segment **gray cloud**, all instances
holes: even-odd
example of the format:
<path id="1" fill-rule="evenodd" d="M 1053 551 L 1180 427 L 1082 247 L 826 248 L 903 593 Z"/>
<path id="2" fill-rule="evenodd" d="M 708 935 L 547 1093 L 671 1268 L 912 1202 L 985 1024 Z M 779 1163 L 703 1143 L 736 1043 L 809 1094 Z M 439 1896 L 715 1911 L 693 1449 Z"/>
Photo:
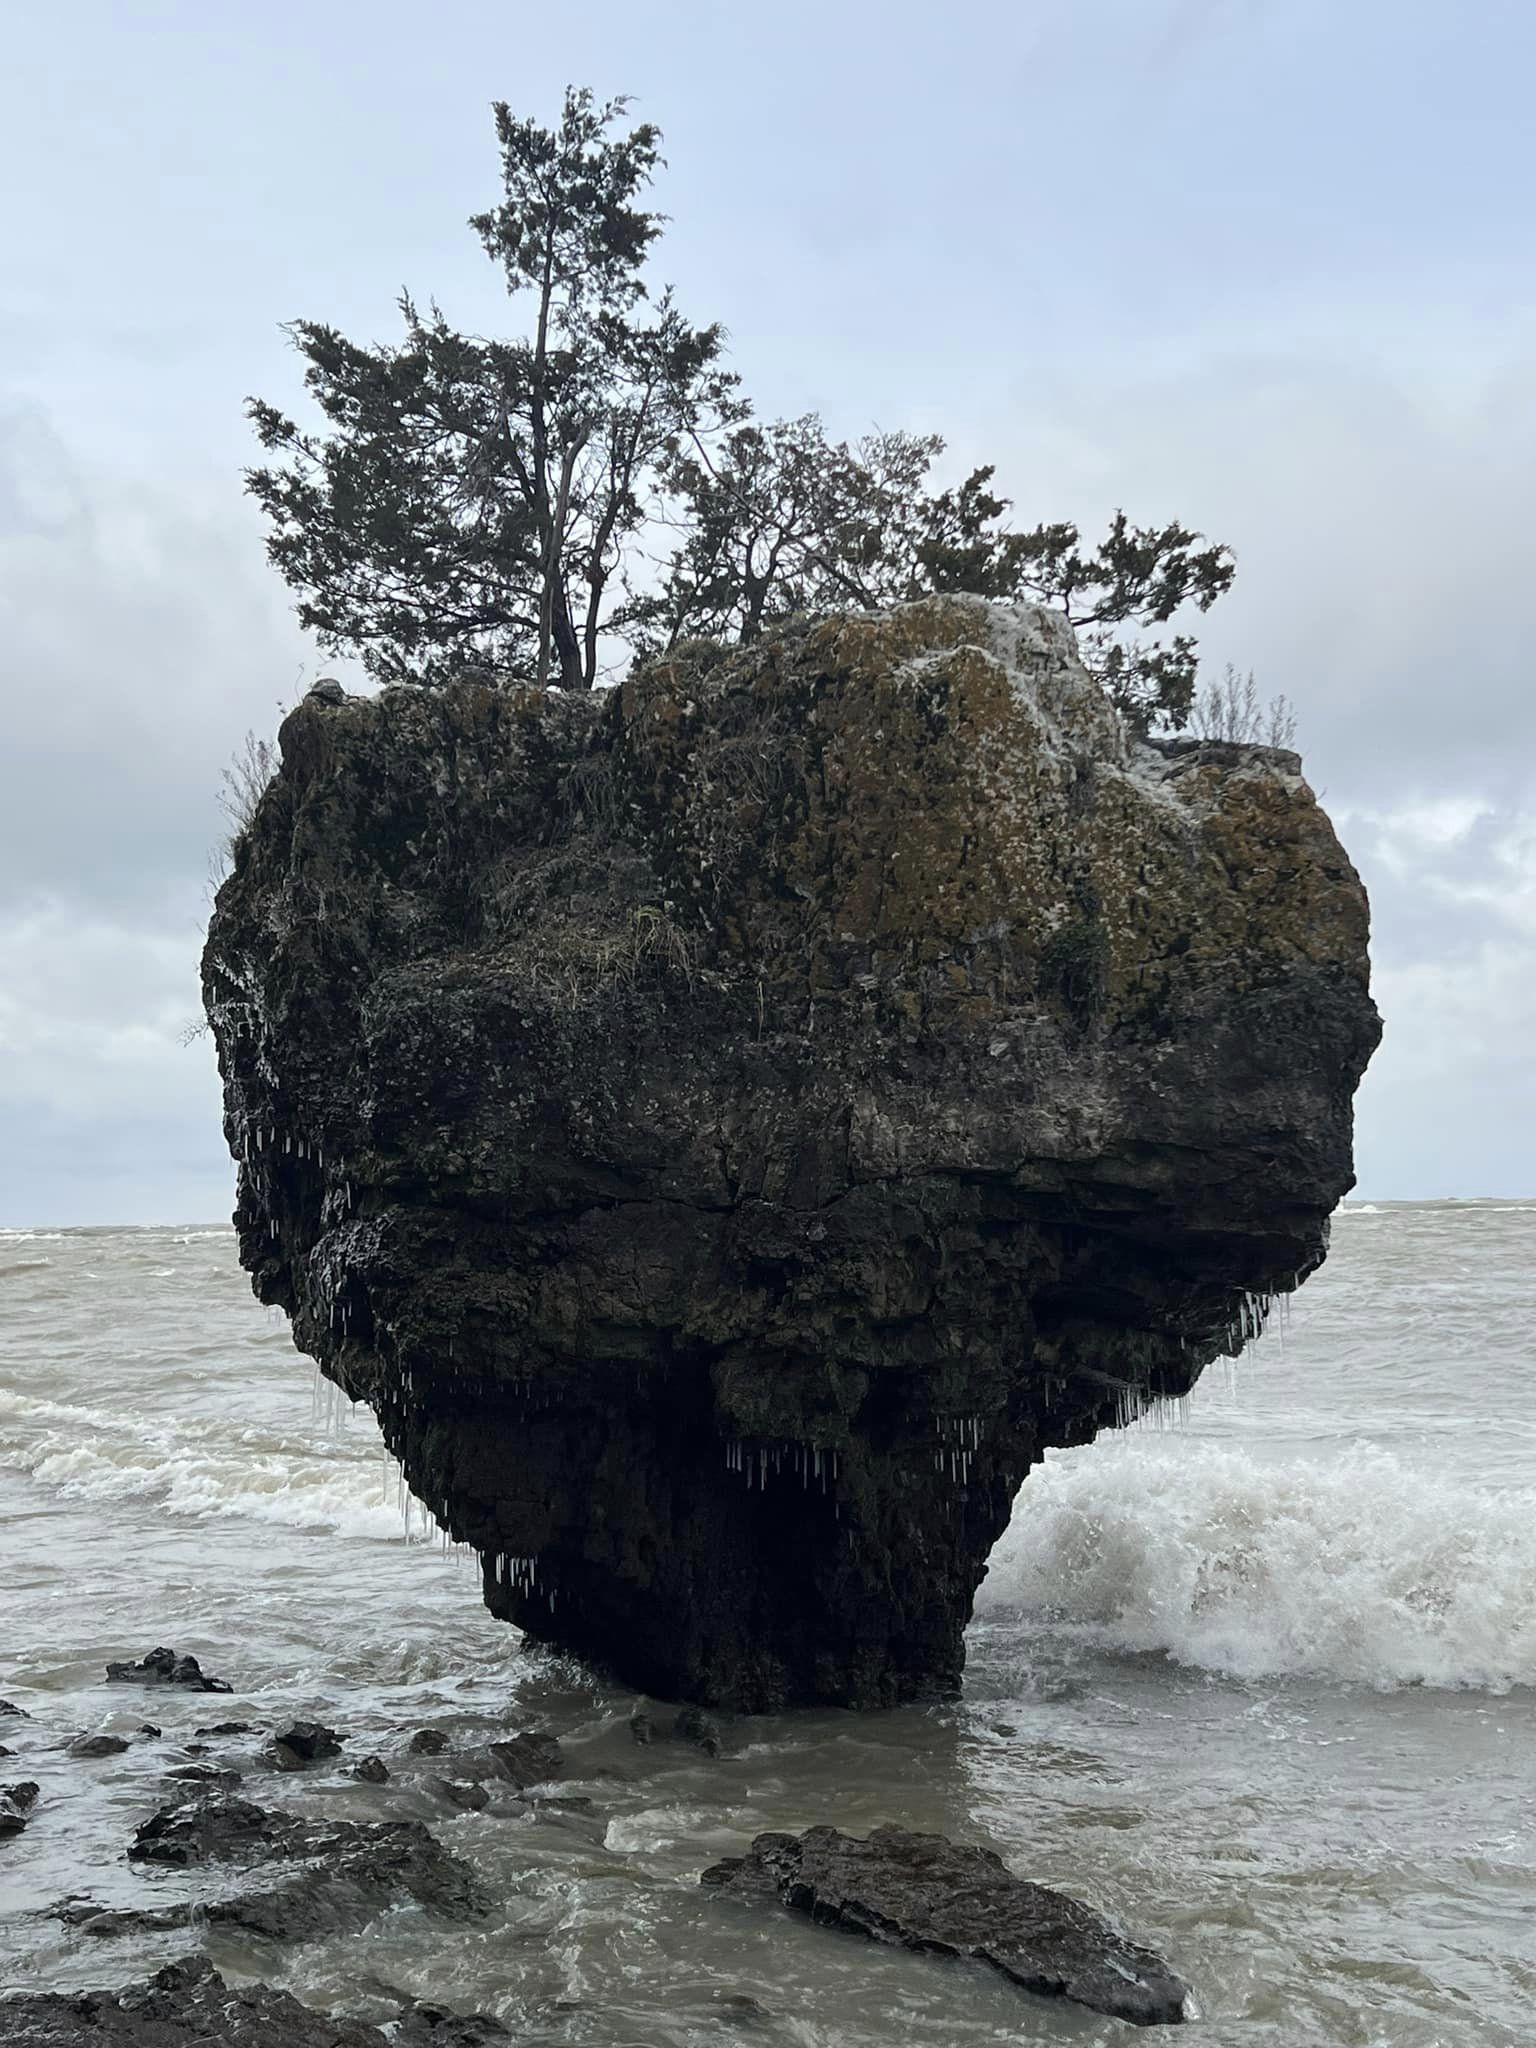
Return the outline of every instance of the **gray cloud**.
<path id="1" fill-rule="evenodd" d="M 86 467 L 35 409 L 0 416 L 0 604 L 6 620 L 6 746 L 0 760 L 0 901 L 25 901 L 34 891 L 81 891 L 93 902 L 132 901 L 201 873 L 221 826 L 216 798 L 222 769 L 246 726 L 269 730 L 316 660 L 287 615 L 285 595 L 265 568 L 255 527 L 235 489 L 201 506 L 193 493 L 157 492 L 151 483 L 125 485 Z"/>

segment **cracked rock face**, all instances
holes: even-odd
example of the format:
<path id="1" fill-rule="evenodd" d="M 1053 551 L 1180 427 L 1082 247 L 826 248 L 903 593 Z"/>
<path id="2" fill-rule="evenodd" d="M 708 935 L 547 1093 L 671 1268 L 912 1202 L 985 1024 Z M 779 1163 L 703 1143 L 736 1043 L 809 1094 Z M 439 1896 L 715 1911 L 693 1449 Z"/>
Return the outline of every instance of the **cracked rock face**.
<path id="1" fill-rule="evenodd" d="M 1049 613 L 946 598 L 791 628 L 742 651 L 690 645 L 590 699 L 498 689 L 470 677 L 444 692 L 305 702 L 282 727 L 282 761 L 215 904 L 203 969 L 238 1180 L 239 1249 L 259 1297 L 288 1310 L 297 1344 L 375 1414 L 417 1497 L 479 1557 L 492 1611 L 656 1694 L 742 1708 L 896 1702 L 955 1684 L 972 1597 L 1020 1484 L 1048 1446 L 1075 1444 L 1188 1387 L 1324 1258 L 1329 1213 L 1351 1185 L 1351 1096 L 1380 1031 L 1369 995 L 1365 892 L 1290 753 L 1217 743 L 1135 741 L 1079 666 L 1069 630 Z"/>

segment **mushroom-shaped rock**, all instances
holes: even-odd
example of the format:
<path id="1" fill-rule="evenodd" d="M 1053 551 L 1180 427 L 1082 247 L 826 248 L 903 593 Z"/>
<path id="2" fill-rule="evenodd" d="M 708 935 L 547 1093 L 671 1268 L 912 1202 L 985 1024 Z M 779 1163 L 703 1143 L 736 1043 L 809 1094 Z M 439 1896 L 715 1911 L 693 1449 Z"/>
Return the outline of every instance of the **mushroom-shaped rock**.
<path id="1" fill-rule="evenodd" d="M 973 1596 L 1018 1488 L 1049 1446 L 1077 1444 L 1190 1387 L 1209 1359 L 1234 1352 L 1325 1255 L 1330 1211 L 1351 1185 L 1351 1096 L 1380 1030 L 1368 990 L 1366 896 L 1291 752 L 1136 738 L 1080 666 L 1070 630 L 1054 614 L 951 598 L 792 626 L 736 651 L 697 643 L 636 669 L 620 690 L 578 696 L 462 682 L 299 708 L 210 922 L 203 985 L 223 1075 L 241 1260 L 329 1379 L 372 1408 L 417 1497 L 480 1560 L 486 1604 L 540 1639 L 606 1664 L 639 1692 L 741 1709 L 899 1701 L 955 1685 Z"/>

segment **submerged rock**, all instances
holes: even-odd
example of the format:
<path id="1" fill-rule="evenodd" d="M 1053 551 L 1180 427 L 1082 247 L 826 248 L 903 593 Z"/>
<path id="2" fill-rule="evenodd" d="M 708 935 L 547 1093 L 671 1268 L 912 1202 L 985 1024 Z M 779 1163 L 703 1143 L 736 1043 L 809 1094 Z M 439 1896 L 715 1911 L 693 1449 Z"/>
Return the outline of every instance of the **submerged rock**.
<path id="1" fill-rule="evenodd" d="M 462 1811 L 482 1811 L 490 1804 L 490 1795 L 483 1785 L 438 1778 L 431 1781 L 433 1788 L 446 1803 Z"/>
<path id="2" fill-rule="evenodd" d="M 674 1720 L 671 1732 L 673 1740 L 685 1742 L 699 1748 L 707 1755 L 714 1757 L 719 1755 L 721 1746 L 720 1728 L 716 1721 L 696 1706 L 688 1706 L 681 1710 Z"/>
<path id="3" fill-rule="evenodd" d="M 773 1899 L 819 1922 L 849 1928 L 893 1946 L 988 1962 L 1030 1992 L 1067 1999 L 1139 2025 L 1182 2022 L 1189 1989 L 1155 1954 L 1126 1940 L 1101 1914 L 1062 1893 L 1019 1879 L 991 1851 L 893 1827 L 880 1828 L 865 1840 L 819 1826 L 799 1836 L 769 1832 L 756 1837 L 746 1855 L 706 1869 L 700 1881 L 740 1897 Z"/>
<path id="4" fill-rule="evenodd" d="M 174 1685 L 191 1691 L 227 1694 L 232 1692 L 231 1684 L 203 1673 L 196 1656 L 179 1655 L 172 1649 L 157 1646 L 136 1664 L 110 1661 L 106 1667 L 106 1681 L 113 1683 L 133 1683 L 149 1685 Z"/>
<path id="5" fill-rule="evenodd" d="M 489 1744 L 489 1752 L 501 1776 L 510 1780 L 517 1789 L 544 1783 L 563 1774 L 565 1766 L 562 1748 L 556 1737 L 539 1731 L 526 1731 L 506 1741 Z"/>
<path id="6" fill-rule="evenodd" d="M 83 1735 L 73 1740 L 66 1746 L 68 1755 L 78 1759 L 95 1759 L 126 1752 L 131 1744 L 124 1738 L 105 1733 Z"/>
<path id="7" fill-rule="evenodd" d="M 371 1407 L 416 1496 L 480 1559 L 486 1604 L 542 1640 L 608 1665 L 638 1692 L 740 1708 L 889 1702 L 954 1687 L 974 1592 L 1021 1483 L 1048 1447 L 1077 1444 L 1190 1387 L 1213 1356 L 1234 1353 L 1326 1253 L 1329 1213 L 1351 1185 L 1351 1095 L 1375 1042 L 1364 891 L 1290 752 L 1228 744 L 1137 740 L 1081 668 L 1069 629 L 1052 613 L 940 599 L 787 628 L 744 650 L 690 645 L 590 697 L 460 684 L 298 706 L 281 729 L 282 759 L 217 899 L 204 958 L 204 996 L 221 1060 L 241 1260 L 330 1380 Z"/>
<path id="8" fill-rule="evenodd" d="M 160 1969 L 149 1981 L 112 1992 L 26 1994 L 0 1999 L 0 2037 L 8 2048 L 194 2048 L 215 2042 L 219 2048 L 430 2048 L 482 2048 L 510 2038 L 499 2023 L 485 2015 L 455 2016 L 433 2005 L 408 2005 L 387 2034 L 364 2022 L 311 2010 L 286 1993 L 258 1984 L 238 1988 L 228 1985 L 206 1958 L 189 1957 Z"/>

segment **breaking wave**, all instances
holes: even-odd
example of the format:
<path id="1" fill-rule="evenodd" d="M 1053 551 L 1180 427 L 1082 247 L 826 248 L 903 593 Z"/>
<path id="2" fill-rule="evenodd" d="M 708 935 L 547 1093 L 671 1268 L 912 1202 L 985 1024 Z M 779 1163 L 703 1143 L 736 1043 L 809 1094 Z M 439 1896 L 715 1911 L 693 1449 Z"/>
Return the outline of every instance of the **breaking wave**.
<path id="1" fill-rule="evenodd" d="M 407 1529 L 398 1495 L 397 1467 L 386 1465 L 380 1444 L 332 1444 L 211 1423 L 137 1422 L 109 1411 L 36 1399 L 0 1389 L 0 1467 L 19 1472 L 65 1497 L 96 1502 L 135 1500 L 153 1503 L 165 1514 L 181 1517 L 233 1517 L 356 1538 L 401 1541 Z M 418 1508 L 414 1534 L 424 1535 Z"/>
<path id="2" fill-rule="evenodd" d="M 1052 1457 L 1029 1478 L 977 1599 L 979 1616 L 1016 1616 L 1064 1630 L 1105 1649 L 1163 1653 L 1178 1663 L 1241 1677 L 1311 1676 L 1391 1687 L 1412 1684 L 1497 1690 L 1536 1684 L 1536 1490 L 1489 1492 L 1428 1474 L 1383 1451 L 1365 1450 L 1328 1462 L 1261 1462 L 1242 1452 L 1189 1441 L 1157 1445 L 1138 1440 Z"/>

